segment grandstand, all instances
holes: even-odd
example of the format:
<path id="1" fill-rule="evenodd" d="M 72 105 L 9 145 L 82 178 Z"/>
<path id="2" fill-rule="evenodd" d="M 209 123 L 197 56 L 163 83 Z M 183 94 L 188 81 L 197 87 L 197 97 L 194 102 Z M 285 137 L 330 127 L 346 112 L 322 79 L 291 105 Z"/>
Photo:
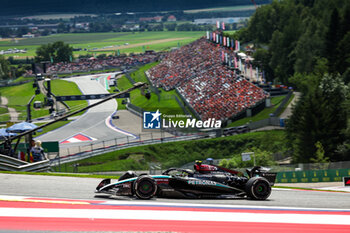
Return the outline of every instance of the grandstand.
<path id="1" fill-rule="evenodd" d="M 166 90 L 176 89 L 183 97 L 190 106 L 198 113 L 202 120 L 206 120 L 212 118 L 225 121 L 253 106 L 262 101 L 268 96 L 267 92 L 248 81 L 242 76 L 238 75 L 236 71 L 225 64 L 226 64 L 237 56 L 236 52 L 227 47 L 219 46 L 211 42 L 204 37 L 177 50 L 171 52 L 167 54 L 161 63 L 151 69 L 146 73 L 152 85 L 163 88 Z"/>
<path id="2" fill-rule="evenodd" d="M 99 70 L 111 68 L 118 68 L 123 67 L 128 68 L 134 66 L 139 66 L 155 61 L 159 59 L 160 53 L 148 53 L 141 54 L 133 54 L 129 56 L 113 56 L 101 58 L 90 57 L 92 58 L 79 59 L 75 62 L 67 63 L 63 62 L 52 64 L 48 67 L 48 74 L 65 73 L 80 72 L 84 72 L 92 70 Z"/>
<path id="3" fill-rule="evenodd" d="M 253 75 L 251 61 L 242 57 L 241 53 L 239 53 L 239 43 L 216 32 L 212 32 L 205 37 L 180 48 L 167 53 L 156 53 L 132 54 L 129 56 L 114 56 L 99 58 L 93 58 L 81 59 L 75 62 L 67 63 L 59 63 L 53 64 L 48 67 L 48 73 L 69 73 L 110 68 L 111 67 L 125 67 L 126 69 L 133 66 L 143 65 L 158 60 L 162 60 L 158 65 L 150 69 L 146 74 L 152 86 L 160 87 L 167 91 L 175 89 L 183 101 L 198 119 L 206 120 L 213 118 L 224 122 L 237 116 L 241 116 L 246 110 L 264 102 L 264 99 L 270 95 L 259 86 L 259 82 L 254 84 L 249 81 L 257 81 L 258 79 L 253 80 L 252 76 L 258 77 L 259 72 Z M 250 77 L 247 71 L 247 66 L 250 71 Z"/>

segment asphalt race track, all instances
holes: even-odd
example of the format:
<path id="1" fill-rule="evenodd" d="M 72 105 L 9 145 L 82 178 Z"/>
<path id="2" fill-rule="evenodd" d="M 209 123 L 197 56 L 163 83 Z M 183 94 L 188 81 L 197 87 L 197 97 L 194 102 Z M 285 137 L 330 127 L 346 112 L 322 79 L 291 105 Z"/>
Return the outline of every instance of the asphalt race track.
<path id="1" fill-rule="evenodd" d="M 62 127 L 36 138 L 42 141 L 57 141 L 61 142 L 70 138 L 78 134 L 82 134 L 91 138 L 94 140 L 98 140 L 102 141 L 119 137 L 125 137 L 125 135 L 113 129 L 113 127 L 107 127 L 106 121 L 117 109 L 117 102 L 113 99 L 93 108 L 89 109 L 87 112 L 72 122 Z M 109 74 L 93 75 L 74 77 L 65 80 L 75 82 L 79 87 L 83 94 L 100 94 L 109 93 L 106 89 L 106 84 L 105 84 L 107 76 L 115 74 L 113 73 L 107 73 Z M 89 100 L 89 104 L 95 103 L 100 100 Z M 61 144 L 64 147 L 70 146 L 68 142 L 67 145 Z M 79 142 L 82 144 L 85 142 Z"/>
<path id="2" fill-rule="evenodd" d="M 101 232 L 139 231 L 196 232 L 213 232 L 216 228 L 221 232 L 256 232 L 319 232 L 350 232 L 350 193 L 321 191 L 278 189 L 273 189 L 271 196 L 265 201 L 255 201 L 238 198 L 226 199 L 173 199 L 155 198 L 151 200 L 144 201 L 126 197 L 111 198 L 103 197 L 96 198 L 93 191 L 101 179 L 47 176 L 27 175 L 0 174 L 1 185 L 0 194 L 0 232 L 60 232 L 86 231 Z"/>
<path id="3" fill-rule="evenodd" d="M 94 198 L 94 191 L 101 179 L 89 178 L 64 177 L 50 176 L 16 175 L 6 174 L 0 174 L 1 186 L 0 195 L 12 195 L 38 197 L 75 199 L 94 200 L 101 200 L 101 198 Z M 307 191 L 284 189 L 273 190 L 267 201 L 255 201 L 243 199 L 209 199 L 205 200 L 201 199 L 180 199 L 171 199 L 159 198 L 151 201 L 159 202 L 184 203 L 226 204 L 243 205 L 275 206 L 309 208 L 321 208 L 350 209 L 350 193 L 317 191 Z M 128 198 L 120 198 L 120 199 L 132 201 L 139 201 Z"/>

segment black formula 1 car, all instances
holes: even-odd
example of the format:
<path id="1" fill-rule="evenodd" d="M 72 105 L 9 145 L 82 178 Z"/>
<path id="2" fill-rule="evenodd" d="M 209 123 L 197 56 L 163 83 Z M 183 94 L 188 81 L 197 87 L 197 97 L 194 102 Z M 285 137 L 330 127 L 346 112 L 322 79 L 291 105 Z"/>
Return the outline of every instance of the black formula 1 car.
<path id="1" fill-rule="evenodd" d="M 187 169 L 171 168 L 167 170 L 161 175 L 149 175 L 145 174 L 137 175 L 135 172 L 129 171 L 122 175 L 117 182 L 111 184 L 111 179 L 104 179 L 96 188 L 95 193 L 101 193 L 122 196 L 136 196 L 141 199 L 149 199 L 153 197 L 188 198 L 217 198 L 231 196 L 246 197 L 257 200 L 265 200 L 271 195 L 271 188 L 274 184 L 276 173 L 268 172 L 268 169 L 258 166 L 246 170 L 248 176 L 244 176 L 243 173 L 214 165 L 203 164 L 197 161 L 194 166 L 194 171 Z"/>

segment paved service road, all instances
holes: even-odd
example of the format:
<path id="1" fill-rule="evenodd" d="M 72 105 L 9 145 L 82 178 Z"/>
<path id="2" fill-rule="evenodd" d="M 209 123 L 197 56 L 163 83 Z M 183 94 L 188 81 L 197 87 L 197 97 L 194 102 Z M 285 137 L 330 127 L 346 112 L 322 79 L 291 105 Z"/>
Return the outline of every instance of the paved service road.
<path id="1" fill-rule="evenodd" d="M 66 177 L 21 175 L 5 174 L 0 174 L 1 186 L 0 195 L 8 195 L 29 196 L 55 198 L 77 199 L 96 200 L 101 200 L 101 198 L 94 198 L 94 190 L 98 184 L 103 179 Z M 346 209 L 350 209 L 350 193 L 315 191 L 308 191 L 281 189 L 274 189 L 270 197 L 265 201 L 257 201 L 242 199 L 170 199 L 160 198 L 149 200 L 151 202 L 183 203 L 214 204 L 265 206 L 279 206 L 286 207 L 309 208 L 325 208 Z M 126 200 L 131 202 L 140 201 L 140 200 L 124 197 L 112 198 Z"/>

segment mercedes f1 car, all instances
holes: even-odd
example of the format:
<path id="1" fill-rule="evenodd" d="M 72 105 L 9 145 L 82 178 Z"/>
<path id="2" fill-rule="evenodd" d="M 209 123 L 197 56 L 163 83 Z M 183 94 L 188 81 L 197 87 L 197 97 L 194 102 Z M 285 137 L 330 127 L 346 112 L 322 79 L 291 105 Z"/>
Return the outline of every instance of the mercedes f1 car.
<path id="1" fill-rule="evenodd" d="M 267 199 L 271 193 L 271 188 L 274 184 L 276 173 L 268 172 L 268 169 L 258 166 L 246 170 L 247 175 L 243 175 L 243 173 L 214 165 L 207 164 L 203 164 L 198 160 L 194 166 L 194 171 L 189 169 L 171 168 L 167 170 L 161 175 L 149 175 L 145 174 L 137 175 L 135 172 L 129 171 L 122 175 L 117 182 L 111 183 L 111 179 L 103 179 L 96 188 L 95 193 L 100 193 L 121 196 L 136 196 L 141 199 L 149 199 L 153 197 L 188 198 L 217 198 L 231 196 L 246 197 L 250 199 L 261 200 Z"/>

